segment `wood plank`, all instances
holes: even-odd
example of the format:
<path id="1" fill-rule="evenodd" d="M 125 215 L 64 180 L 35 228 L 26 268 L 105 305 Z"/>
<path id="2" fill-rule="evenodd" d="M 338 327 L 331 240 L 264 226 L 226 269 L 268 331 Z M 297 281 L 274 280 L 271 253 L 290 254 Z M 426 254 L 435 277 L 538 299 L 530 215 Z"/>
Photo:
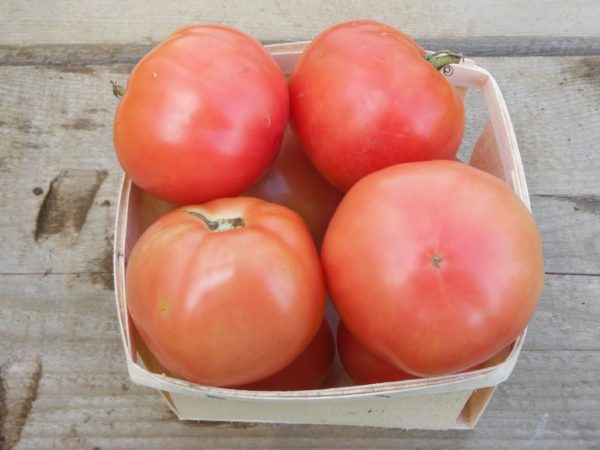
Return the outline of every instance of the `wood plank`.
<path id="1" fill-rule="evenodd" d="M 131 65 L 116 64 L 107 66 L 0 67 L 0 171 L 0 229 L 5 239 L 0 241 L 0 253 L 6 256 L 0 263 L 0 273 L 80 273 L 111 290 L 111 254 L 115 201 L 121 172 L 112 147 L 112 117 L 116 102 L 110 90 L 110 79 L 125 82 Z M 597 110 L 600 88 L 594 67 L 600 67 L 600 57 L 588 58 L 481 58 L 480 63 L 494 73 L 502 87 L 514 121 L 533 202 L 533 208 L 543 234 L 549 272 L 600 274 L 600 154 L 597 150 L 597 130 L 600 126 Z M 473 145 L 486 120 L 480 95 L 469 93 L 467 97 L 468 125 L 463 147 L 467 149 Z M 57 209 L 49 216 L 43 207 L 51 189 L 55 198 L 51 202 Z M 544 73 L 545 81 L 540 85 L 536 73 Z M 44 228 L 39 219 L 52 222 Z M 63 223 L 51 221 L 66 216 Z"/>
<path id="2" fill-rule="evenodd" d="M 124 4 L 115 0 L 100 2 L 92 1 L 58 0 L 51 2 L 3 2 L 0 6 L 0 27 L 3 31 L 0 44 L 11 47 L 38 44 L 133 44 L 157 42 L 176 29 L 189 23 L 208 22 L 225 23 L 243 30 L 264 41 L 289 41 L 310 39 L 332 24 L 359 18 L 368 18 L 385 22 L 399 27 L 416 38 L 461 40 L 466 37 L 476 46 L 476 38 L 485 38 L 480 48 L 508 47 L 531 48 L 531 37 L 548 39 L 552 46 L 559 48 L 585 46 L 580 38 L 595 38 L 594 49 L 598 50 L 597 39 L 600 35 L 597 25 L 600 9 L 598 2 L 591 0 L 579 0 L 572 2 L 557 0 L 550 3 L 542 0 L 523 2 L 512 0 L 503 2 L 464 0 L 453 2 L 452 7 L 440 0 L 430 0 L 419 2 L 382 0 L 370 2 L 335 0 L 326 2 L 311 0 L 293 3 L 261 1 L 245 2 L 240 0 L 227 2 L 208 0 L 199 3 L 192 0 L 180 0 L 168 2 L 138 0 L 128 3 L 126 15 L 120 13 Z M 538 42 L 537 48 L 543 51 L 544 45 Z M 513 39 L 507 45 L 503 38 Z"/>
<path id="3" fill-rule="evenodd" d="M 594 325 L 600 321 L 600 277 L 549 275 L 543 298 L 530 327 L 525 349 L 510 380 L 501 386 L 474 434 L 451 432 L 433 435 L 423 432 L 336 427 L 238 424 L 195 424 L 177 422 L 159 396 L 151 390 L 131 385 L 127 377 L 111 292 L 77 275 L 5 275 L 1 278 L 3 307 L 0 311 L 0 356 L 40 356 L 43 372 L 32 408 L 18 448 L 82 447 L 121 448 L 189 448 L 197 446 L 199 438 L 208 447 L 234 447 L 243 441 L 247 448 L 269 448 L 285 446 L 346 448 L 350 445 L 372 448 L 395 446 L 399 439 L 410 448 L 438 448 L 451 443 L 462 448 L 519 448 L 535 437 L 534 448 L 549 448 L 567 435 L 579 439 L 583 448 L 598 440 L 598 417 L 594 413 L 600 406 L 600 396 L 596 388 L 600 378 L 600 333 Z M 563 368 L 569 366 L 569 373 L 565 375 Z M 536 432 L 543 423 L 542 434 Z"/>
<path id="4" fill-rule="evenodd" d="M 23 352 L 33 344 L 50 360 L 44 362 L 44 368 L 66 371 L 76 368 L 88 371 L 103 371 L 109 363 L 100 356 L 108 355 L 114 368 L 121 370 L 124 363 L 121 347 L 113 293 L 96 284 L 92 283 L 83 275 L 1 275 L 3 307 L 0 311 L 0 355 Z M 600 350 L 600 329 L 593 324 L 600 323 L 600 276 L 581 276 L 547 275 L 544 293 L 530 327 L 526 347 L 532 350 Z M 70 361 L 72 355 L 79 353 L 87 353 Z M 61 341 L 60 347 L 52 341 Z"/>
<path id="5" fill-rule="evenodd" d="M 544 290 L 542 297 L 529 327 L 525 343 L 525 349 L 544 351 L 563 349 L 582 350 L 600 350 L 600 329 L 597 325 L 600 321 L 600 277 L 552 275 L 546 275 Z"/>
<path id="6" fill-rule="evenodd" d="M 532 200 L 532 210 L 542 235 L 544 247 L 545 269 L 547 273 L 563 273 L 596 275 L 600 274 L 600 196 L 555 196 L 533 195 Z"/>
<path id="7" fill-rule="evenodd" d="M 531 191 L 535 194 L 580 195 L 599 195 L 600 184 L 596 178 L 600 164 L 595 132 L 600 124 L 597 107 L 600 91 L 598 80 L 600 57 L 585 58 L 573 57 L 569 58 L 482 58 L 477 61 L 494 74 L 502 89 L 514 123 Z M 18 67 L 1 67 L 0 74 L 2 110 L 0 117 L 0 130 L 7 136 L 2 144 L 5 149 L 3 161 L 7 169 L 23 158 L 43 149 L 45 167 L 75 160 L 80 167 L 107 169 L 110 175 L 118 166 L 112 152 L 111 134 L 112 116 L 116 103 L 108 88 L 111 78 L 124 83 L 131 65 L 114 66 L 36 67 L 25 69 Z M 482 129 L 486 119 L 479 96 L 471 93 L 467 96 L 468 126 L 464 141 L 466 147 L 471 147 Z M 34 111 L 30 111 L 28 105 L 35 101 L 42 104 Z M 544 74 L 544 83 L 540 84 L 537 74 Z M 52 114 L 55 107 L 61 114 Z"/>
<path id="8" fill-rule="evenodd" d="M 232 24 L 266 42 L 308 39 L 331 24 L 347 19 L 367 16 L 393 24 L 414 35 L 426 48 L 451 47 L 470 55 L 600 55 L 600 4 L 594 0 L 510 2 L 459 0 L 449 12 L 446 2 L 427 0 L 417 5 L 405 0 L 364 3 L 356 1 L 250 2 L 185 1 L 128 3 L 127 14 L 119 14 L 123 3 L 58 0 L 51 2 L 0 2 L 0 197 L 0 366 L 0 436 L 0 447 L 20 439 L 17 448 L 416 448 L 504 449 L 509 448 L 600 448 L 600 330 L 600 156 L 597 139 L 600 122 L 600 58 L 478 58 L 478 62 L 493 73 L 504 93 L 514 121 L 532 197 L 533 211 L 544 237 L 547 278 L 543 297 L 529 329 L 525 348 L 511 378 L 501 385 L 474 432 L 410 432 L 374 428 L 178 422 L 154 390 L 132 385 L 127 376 L 114 310 L 111 276 L 112 228 L 120 169 L 112 151 L 111 131 L 114 106 L 109 80 L 125 81 L 133 63 L 179 25 L 207 20 Z M 463 152 L 467 153 L 485 122 L 481 98 L 468 94 L 468 127 Z M 1 406 L 6 399 L 24 399 L 25 425 L 12 421 L 7 441 L 7 416 Z M 34 383 L 15 361 L 41 361 Z M 13 386 L 27 387 L 23 392 L 8 391 Z"/>
<path id="9" fill-rule="evenodd" d="M 54 445 L 64 448 L 78 447 L 125 448 L 197 448 L 201 441 L 202 448 L 388 448 L 400 445 L 404 448 L 558 448 L 576 448 L 595 448 L 600 441 L 600 418 L 597 414 L 600 402 L 596 387 L 600 380 L 597 368 L 600 362 L 598 352 L 556 351 L 525 351 L 510 379 L 502 384 L 476 429 L 471 432 L 452 431 L 435 433 L 371 428 L 288 425 L 205 423 L 178 422 L 155 393 L 145 390 L 138 395 L 122 394 L 119 384 L 114 382 L 114 395 L 97 396 L 73 395 L 68 389 L 60 388 L 63 395 L 45 396 L 42 386 L 32 409 L 30 419 L 23 432 L 19 448 L 49 448 Z M 99 378 L 98 383 L 104 386 L 107 378 Z M 568 378 L 564 372 L 566 363 L 570 369 Z"/>
<path id="10" fill-rule="evenodd" d="M 7 354 L 11 353 L 10 349 L 25 348 L 32 343 L 39 343 L 44 351 L 62 361 L 69 353 L 76 352 L 78 347 L 90 346 L 90 353 L 97 352 L 106 347 L 120 355 L 120 341 L 113 293 L 104 289 L 102 285 L 92 284 L 85 276 L 71 275 L 1 275 L 3 307 L 0 311 L 0 348 L 4 348 Z M 600 322 L 600 277 L 547 275 L 543 295 L 529 330 L 526 347 L 532 350 L 600 350 L 600 329 L 594 325 Z M 65 344 L 58 349 L 52 349 L 51 339 L 59 340 Z M 85 367 L 93 361 L 73 361 L 69 364 Z M 90 370 L 101 370 L 105 362 L 99 361 L 99 366 L 89 366 Z M 118 355 L 115 367 L 121 362 Z M 92 353 L 85 358 L 96 358 Z"/>
<path id="11" fill-rule="evenodd" d="M 477 61 L 494 74 L 504 93 L 516 130 L 531 192 L 535 194 L 599 195 L 600 188 L 596 178 L 600 164 L 595 137 L 600 120 L 597 114 L 597 102 L 600 95 L 598 80 L 600 58 L 481 58 Z M 0 117 L 1 131 L 8 136 L 2 144 L 14 147 L 9 157 L 4 157 L 4 165 L 43 148 L 46 164 L 73 161 L 74 154 L 81 166 L 96 167 L 110 171 L 118 167 L 112 153 L 111 132 L 112 116 L 116 103 L 108 88 L 111 78 L 125 83 L 132 65 L 113 65 L 115 66 L 35 67 L 25 70 L 18 67 L 3 67 L 0 76 L 3 110 Z M 482 129 L 486 119 L 480 97 L 470 93 L 467 98 L 468 126 L 464 141 L 466 147 L 471 147 Z M 27 106 L 33 101 L 42 102 L 38 109 L 32 113 Z M 540 84 L 537 74 L 544 74 L 544 83 Z M 55 106 L 62 114 L 51 114 Z M 55 149 L 51 154 L 48 147 Z"/>
<path id="12" fill-rule="evenodd" d="M 90 282 L 99 284 L 112 291 L 112 243 L 115 206 L 105 206 L 107 202 L 114 203 L 120 176 L 116 174 L 109 176 L 103 189 L 88 212 L 86 222 L 73 244 L 64 244 L 72 240 L 74 235 L 52 235 L 36 242 L 34 238 L 36 218 L 42 203 L 40 199 L 28 192 L 35 183 L 26 187 L 25 198 L 20 197 L 0 207 L 6 218 L 28 215 L 22 224 L 15 220 L 0 221 L 0 228 L 4 235 L 12 238 L 0 242 L 0 251 L 7 256 L 0 263 L 0 273 L 8 274 L 33 273 L 50 275 L 79 274 Z M 533 213 L 542 234 L 547 273 L 600 274 L 600 215 L 598 211 L 598 200 L 594 197 L 588 200 L 579 196 L 555 196 L 533 195 L 532 200 Z"/>
<path id="13" fill-rule="evenodd" d="M 600 126 L 600 116 L 597 111 L 600 98 L 600 58 L 565 57 L 561 58 L 499 58 L 477 58 L 476 62 L 489 71 L 497 81 L 505 99 L 515 130 L 529 188 L 530 194 L 557 195 L 577 195 L 592 196 L 593 203 L 600 192 L 600 184 L 597 179 L 600 169 L 600 154 L 598 150 L 597 131 Z M 488 117 L 483 112 L 481 95 L 471 91 L 467 95 L 467 130 L 464 140 L 465 145 L 470 149 Z"/>
<path id="14" fill-rule="evenodd" d="M 525 349 L 510 380 L 501 386 L 474 435 L 465 441 L 464 433 L 449 432 L 436 435 L 419 432 L 338 427 L 207 424 L 197 425 L 177 422 L 157 394 L 146 388 L 132 386 L 127 377 L 111 293 L 74 275 L 6 276 L 2 277 L 5 296 L 0 314 L 0 354 L 40 355 L 43 372 L 29 421 L 23 430 L 20 448 L 47 448 L 52 445 L 64 448 L 85 446 L 147 448 L 194 447 L 200 437 L 208 447 L 235 447 L 243 437 L 249 448 L 268 448 L 286 446 L 348 448 L 349 442 L 359 447 L 393 446 L 400 438 L 407 448 L 427 448 L 444 442 L 467 448 L 503 448 L 510 443 L 513 448 L 524 445 L 537 435 L 534 448 L 548 448 L 566 432 L 579 437 L 583 449 L 597 438 L 598 417 L 593 414 L 600 406 L 600 394 L 596 388 L 600 374 L 597 369 L 600 359 L 600 333 L 594 325 L 600 321 L 600 277 L 568 276 L 549 276 L 543 298 L 530 327 Z M 544 423 L 543 436 L 535 431 Z M 559 397 L 561 407 L 555 407 Z"/>
<path id="15" fill-rule="evenodd" d="M 417 38 L 416 40 L 423 48 L 430 49 L 448 48 L 470 57 L 487 56 L 583 56 L 600 55 L 600 37 L 582 37 L 520 36 L 514 37 L 498 36 L 464 37 Z M 0 65 L 64 65 L 73 67 L 90 65 L 125 64 L 134 64 L 159 43 L 157 42 L 150 43 L 106 44 L 44 44 L 22 45 L 0 45 Z M 266 44 L 279 42 L 283 40 L 262 40 Z"/>
<path id="16" fill-rule="evenodd" d="M 500 387 L 475 432 L 436 433 L 339 427 L 178 423 L 155 392 L 131 385 L 128 379 L 114 312 L 110 260 L 114 205 L 120 170 L 112 152 L 111 123 L 115 101 L 110 92 L 109 79 L 125 80 L 131 64 L 86 65 L 46 67 L 0 67 L 0 250 L 0 364 L 8 358 L 40 358 L 43 371 L 28 421 L 22 431 L 18 448 L 180 448 L 214 447 L 279 448 L 284 446 L 310 448 L 589 448 L 600 448 L 599 392 L 600 378 L 600 238 L 600 157 L 597 147 L 600 58 L 482 58 L 478 61 L 494 74 L 501 85 L 514 120 L 532 196 L 533 208 L 545 241 L 547 281 L 542 300 L 530 327 L 526 345 L 512 378 Z M 468 95 L 469 125 L 464 148 L 471 144 L 485 121 L 478 98 Z M 543 84 L 535 75 L 544 74 Z"/>
<path id="17" fill-rule="evenodd" d="M 112 289 L 112 241 L 116 193 L 121 174 L 112 146 L 112 113 L 117 101 L 112 95 L 109 80 L 120 73 L 119 66 L 114 66 L 111 72 L 89 73 L 89 70 L 64 73 L 63 69 L 31 68 L 27 71 L 15 70 L 0 73 L 0 169 L 2 173 L 0 184 L 0 227 L 3 237 L 0 249 L 7 252 L 0 265 L 0 273 L 24 272 L 45 273 L 82 273 L 90 281 Z"/>

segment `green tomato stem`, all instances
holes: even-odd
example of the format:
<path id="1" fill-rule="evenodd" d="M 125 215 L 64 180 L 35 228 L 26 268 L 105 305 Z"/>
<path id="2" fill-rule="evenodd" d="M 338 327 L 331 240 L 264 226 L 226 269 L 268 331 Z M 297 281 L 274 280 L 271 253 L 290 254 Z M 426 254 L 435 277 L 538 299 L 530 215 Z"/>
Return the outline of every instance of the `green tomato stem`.
<path id="1" fill-rule="evenodd" d="M 424 59 L 430 63 L 438 70 L 442 69 L 446 66 L 450 64 L 457 64 L 461 62 L 464 56 L 454 53 L 449 50 L 442 50 L 433 53 L 424 55 Z"/>
<path id="2" fill-rule="evenodd" d="M 113 95 L 118 98 L 122 98 L 125 92 L 125 88 L 121 85 L 118 84 L 118 83 L 111 80 L 112 88 Z"/>
<path id="3" fill-rule="evenodd" d="M 193 216 L 198 218 L 206 225 L 208 229 L 214 232 L 222 232 L 244 227 L 246 222 L 240 217 L 222 219 L 212 220 L 208 219 L 205 215 L 198 211 L 192 210 L 186 210 L 187 213 Z"/>

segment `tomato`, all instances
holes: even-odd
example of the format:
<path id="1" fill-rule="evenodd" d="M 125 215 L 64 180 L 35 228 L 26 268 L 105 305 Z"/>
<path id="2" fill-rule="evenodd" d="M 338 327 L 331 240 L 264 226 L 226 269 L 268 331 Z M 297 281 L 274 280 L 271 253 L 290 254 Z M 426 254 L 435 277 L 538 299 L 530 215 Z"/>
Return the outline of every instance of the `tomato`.
<path id="1" fill-rule="evenodd" d="M 132 331 L 133 339 L 133 354 L 140 358 L 143 362 L 146 369 L 151 372 L 159 374 L 165 374 L 169 376 L 174 376 L 161 363 L 156 357 L 148 348 L 144 341 L 135 327 L 134 326 Z"/>
<path id="2" fill-rule="evenodd" d="M 414 379 L 418 377 L 416 377 L 397 368 L 365 348 L 350 332 L 341 320 L 337 330 L 337 345 L 340 359 L 346 371 L 356 384 L 367 384 Z"/>
<path id="3" fill-rule="evenodd" d="M 402 370 L 415 375 L 428 376 L 459 372 L 487 359 L 512 342 L 525 328 L 533 313 L 541 295 L 544 273 L 541 238 L 531 214 L 516 195 L 500 179 L 464 164 L 452 161 L 429 161 L 396 165 L 371 174 L 360 181 L 346 194 L 330 223 L 323 243 L 322 259 L 329 291 L 335 307 L 353 335 L 372 352 Z"/>
<path id="4" fill-rule="evenodd" d="M 126 273 L 126 293 L 128 310 L 136 328 L 150 350 L 168 371 L 178 377 L 197 383 L 219 386 L 232 386 L 255 382 L 282 369 L 299 356 L 316 334 L 323 319 L 326 293 L 318 255 L 307 227 L 299 216 L 290 209 L 253 198 L 229 198 L 216 200 L 203 205 L 182 207 L 163 216 L 143 234 L 130 255 Z"/>
<path id="5" fill-rule="evenodd" d="M 120 164 L 136 184 L 146 191 L 170 202 L 187 204 L 240 194 L 257 180 L 275 159 L 289 115 L 289 101 L 285 79 L 277 64 L 259 42 L 239 31 L 222 25 L 193 25 L 175 32 L 143 58 L 132 71 L 123 97 L 117 109 L 114 125 L 114 144 Z"/>
<path id="6" fill-rule="evenodd" d="M 266 378 L 250 384 L 236 387 L 237 389 L 271 391 L 300 390 L 318 389 L 323 383 L 329 373 L 335 354 L 335 345 L 333 335 L 327 321 L 324 319 L 317 333 L 310 343 L 294 361 L 283 369 Z M 138 334 L 134 332 L 135 349 L 140 355 L 147 369 L 155 373 L 175 376 L 163 366 L 140 338 Z"/>
<path id="7" fill-rule="evenodd" d="M 310 230 L 315 242 L 319 249 L 328 224 L 343 194 L 326 181 L 318 172 L 306 156 L 293 132 L 288 128 L 284 136 L 282 145 L 275 162 L 266 174 L 255 184 L 241 195 L 252 196 L 288 207 L 295 211 L 304 219 Z M 161 216 L 178 207 L 178 205 L 160 199 L 144 191 L 140 203 L 140 212 L 141 232 Z"/>
<path id="8" fill-rule="evenodd" d="M 239 386 L 239 389 L 270 391 L 304 390 L 317 389 L 323 384 L 330 370 L 335 354 L 335 345 L 333 335 L 327 321 L 324 319 L 318 332 L 310 343 L 302 353 L 289 365 L 283 369 L 267 378 L 251 384 L 243 386 Z"/>
<path id="9" fill-rule="evenodd" d="M 435 67 L 424 58 L 424 50 L 407 36 L 394 28 L 373 21 L 355 21 L 337 25 L 320 34 L 303 53 L 292 73 L 289 84 L 291 121 L 304 149 L 322 175 L 338 188 L 345 191 L 361 178 L 374 171 L 397 163 L 435 159 L 453 159 L 459 147 L 464 129 L 464 107 L 461 95 Z"/>
<path id="10" fill-rule="evenodd" d="M 243 194 L 260 198 L 289 207 L 294 210 L 304 218 L 319 248 L 330 219 L 333 214 L 343 195 L 321 176 L 306 156 L 292 131 L 288 129 L 285 134 L 283 143 L 276 162 L 262 179 Z"/>
<path id="11" fill-rule="evenodd" d="M 346 371 L 356 384 L 367 384 L 407 380 L 420 378 L 399 369 L 370 351 L 353 336 L 341 320 L 338 325 L 337 336 L 337 343 L 340 359 Z M 466 369 L 465 372 L 478 370 L 484 367 L 497 364 L 505 360 L 510 350 L 510 346 L 506 351 L 501 352 L 488 361 Z"/>

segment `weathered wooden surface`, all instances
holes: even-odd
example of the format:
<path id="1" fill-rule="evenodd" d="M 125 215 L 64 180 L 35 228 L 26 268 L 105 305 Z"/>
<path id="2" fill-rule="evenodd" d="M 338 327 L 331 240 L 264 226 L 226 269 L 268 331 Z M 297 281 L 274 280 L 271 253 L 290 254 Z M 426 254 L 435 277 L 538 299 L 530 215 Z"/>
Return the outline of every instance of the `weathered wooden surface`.
<path id="1" fill-rule="evenodd" d="M 0 447 L 35 448 L 471 448 L 475 449 L 534 448 L 600 448 L 600 200 L 600 3 L 595 1 L 475 2 L 408 1 L 350 2 L 212 2 L 103 2 L 58 0 L 53 2 L 0 2 L 0 286 Z M 504 94 L 514 122 L 532 198 L 533 210 L 544 238 L 547 276 L 544 296 L 531 325 L 524 350 L 511 378 L 500 386 L 476 429 L 471 432 L 409 432 L 368 428 L 278 425 L 178 423 L 155 392 L 129 383 L 113 308 L 111 253 L 116 193 L 121 174 L 111 143 L 112 116 L 116 102 L 110 91 L 110 79 L 125 82 L 133 63 L 156 42 L 181 25 L 199 21 L 223 22 L 239 27 L 265 41 L 285 41 L 310 38 L 330 24 L 364 16 L 397 25 L 430 47 L 452 46 L 473 56 L 494 74 Z M 467 151 L 485 122 L 480 98 L 467 95 L 469 129 L 463 149 Z"/>
<path id="2" fill-rule="evenodd" d="M 368 2 L 339 0 L 322 1 L 302 0 L 292 3 L 284 0 L 248 2 L 244 0 L 227 1 L 209 0 L 144 1 L 139 0 L 123 3 L 116 0 L 97 2 L 93 0 L 55 0 L 46 2 L 3 2 L 0 6 L 0 27 L 3 31 L 0 50 L 19 59 L 42 55 L 34 46 L 43 45 L 47 50 L 63 45 L 103 45 L 102 50 L 112 49 L 121 57 L 131 57 L 131 45 L 137 53 L 148 44 L 159 41 L 175 29 L 190 23 L 208 22 L 225 23 L 241 29 L 266 42 L 309 39 L 332 24 L 360 18 L 379 20 L 399 27 L 422 42 L 453 44 L 453 48 L 473 54 L 550 54 L 600 53 L 597 21 L 600 16 L 600 4 L 594 0 L 556 1 L 535 0 L 526 2 L 515 0 L 500 2 L 489 0 L 460 0 L 449 3 L 442 0 L 426 0 L 419 2 L 407 0 L 377 0 Z"/>

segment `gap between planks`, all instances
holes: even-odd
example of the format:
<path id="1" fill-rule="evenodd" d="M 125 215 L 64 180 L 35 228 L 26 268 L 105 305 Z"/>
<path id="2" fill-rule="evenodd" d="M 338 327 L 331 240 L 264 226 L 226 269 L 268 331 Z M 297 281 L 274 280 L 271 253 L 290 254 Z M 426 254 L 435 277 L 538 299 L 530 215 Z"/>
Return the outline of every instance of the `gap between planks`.
<path id="1" fill-rule="evenodd" d="M 469 57 L 488 56 L 507 56 L 516 57 L 539 56 L 600 56 L 600 37 L 577 37 L 485 36 L 481 37 L 417 39 L 418 43 L 427 49 L 450 48 Z M 69 64 L 80 65 L 105 65 L 121 63 L 135 63 L 159 43 L 150 43 L 100 44 L 45 44 L 23 45 L 0 45 L 0 66 L 59 65 Z M 262 40 L 263 45 L 288 41 L 282 40 Z M 298 40 L 310 40 L 309 36 Z"/>

